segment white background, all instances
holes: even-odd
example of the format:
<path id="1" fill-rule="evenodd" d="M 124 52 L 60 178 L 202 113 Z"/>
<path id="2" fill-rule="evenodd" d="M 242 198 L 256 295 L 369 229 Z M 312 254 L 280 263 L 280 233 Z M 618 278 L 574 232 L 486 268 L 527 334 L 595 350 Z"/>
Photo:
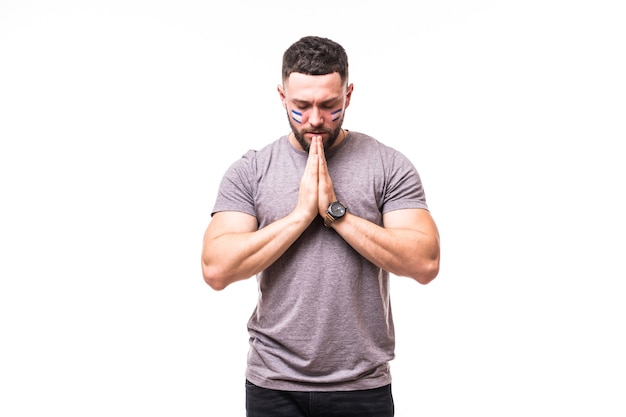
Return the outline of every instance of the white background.
<path id="1" fill-rule="evenodd" d="M 224 169 L 250 148 L 259 148 L 289 130 L 276 92 L 283 50 L 303 35 L 329 36 L 347 48 L 355 91 L 343 126 L 372 135 L 405 153 L 416 165 L 425 184 L 428 202 L 442 234 L 442 266 L 439 278 L 425 287 L 405 278 L 393 277 L 392 295 L 397 331 L 397 357 L 392 363 L 397 416 L 625 416 L 626 408 L 624 221 L 624 152 L 626 101 L 626 15 L 617 1 L 319 1 L 315 2 L 163 0 L 56 1 L 0 0 L 0 414 L 4 416 L 244 416 L 244 371 L 247 348 L 246 322 L 257 296 L 254 279 L 214 292 L 203 282 L 200 269 L 201 241 Z"/>

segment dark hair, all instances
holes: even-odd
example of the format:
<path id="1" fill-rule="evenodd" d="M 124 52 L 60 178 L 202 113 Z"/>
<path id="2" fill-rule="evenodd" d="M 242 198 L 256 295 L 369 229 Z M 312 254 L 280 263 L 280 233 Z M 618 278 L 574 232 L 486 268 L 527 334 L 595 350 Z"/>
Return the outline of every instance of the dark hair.
<path id="1" fill-rule="evenodd" d="M 283 56 L 282 75 L 283 82 L 287 79 L 292 72 L 296 72 L 311 75 L 324 75 L 336 72 L 340 75 L 342 82 L 346 83 L 348 79 L 348 58 L 346 52 L 342 46 L 335 42 L 329 39 L 315 36 L 308 36 L 302 38 L 293 44 L 285 51 Z"/>

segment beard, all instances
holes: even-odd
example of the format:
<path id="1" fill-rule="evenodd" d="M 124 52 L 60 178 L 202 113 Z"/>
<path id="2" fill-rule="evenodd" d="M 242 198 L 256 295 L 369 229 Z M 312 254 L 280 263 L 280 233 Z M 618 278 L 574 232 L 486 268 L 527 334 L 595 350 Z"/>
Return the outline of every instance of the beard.
<path id="1" fill-rule="evenodd" d="M 328 138 L 323 140 L 324 150 L 327 151 L 336 141 L 342 129 L 343 116 L 339 119 L 339 123 L 335 129 L 317 128 L 303 128 L 299 130 L 297 125 L 294 124 L 288 113 L 287 112 L 288 121 L 296 139 L 303 149 L 304 151 L 308 153 L 310 148 L 310 143 L 305 139 L 304 134 L 314 132 L 320 134 L 328 134 Z"/>

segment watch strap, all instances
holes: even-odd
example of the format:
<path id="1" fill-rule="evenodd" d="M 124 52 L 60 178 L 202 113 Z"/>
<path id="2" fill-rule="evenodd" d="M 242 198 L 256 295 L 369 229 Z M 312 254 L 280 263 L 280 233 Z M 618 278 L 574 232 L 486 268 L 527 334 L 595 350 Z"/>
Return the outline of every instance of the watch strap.
<path id="1" fill-rule="evenodd" d="M 330 213 L 326 213 L 325 219 L 324 220 L 324 224 L 325 226 L 330 228 L 332 223 L 336 220 Z"/>

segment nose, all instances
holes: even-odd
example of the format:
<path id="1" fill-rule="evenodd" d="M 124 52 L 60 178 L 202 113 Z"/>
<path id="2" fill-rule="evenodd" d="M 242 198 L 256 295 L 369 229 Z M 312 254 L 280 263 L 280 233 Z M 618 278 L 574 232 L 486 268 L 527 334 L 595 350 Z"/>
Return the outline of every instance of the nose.
<path id="1" fill-rule="evenodd" d="M 309 123 L 313 126 L 322 126 L 324 121 L 322 113 L 319 108 L 315 107 L 313 107 L 309 116 Z"/>

